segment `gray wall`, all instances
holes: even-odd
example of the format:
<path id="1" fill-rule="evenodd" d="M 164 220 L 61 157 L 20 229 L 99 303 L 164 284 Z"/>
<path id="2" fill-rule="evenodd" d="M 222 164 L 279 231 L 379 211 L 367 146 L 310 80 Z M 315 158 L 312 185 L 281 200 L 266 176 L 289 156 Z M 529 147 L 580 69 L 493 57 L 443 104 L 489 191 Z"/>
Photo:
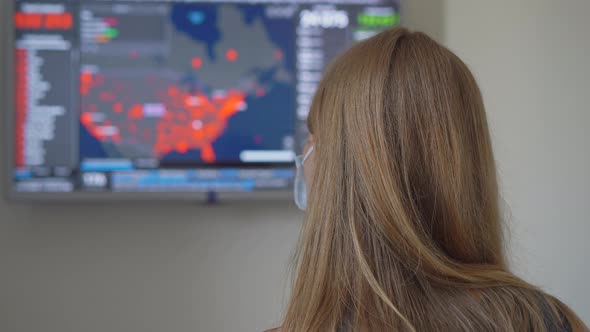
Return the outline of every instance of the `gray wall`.
<path id="1" fill-rule="evenodd" d="M 445 19 L 446 34 L 445 43 L 467 62 L 475 73 L 483 92 L 492 133 L 504 197 L 508 206 L 507 215 L 512 233 L 512 260 L 515 271 L 560 297 L 590 323 L 590 234 L 590 40 L 587 35 L 590 30 L 590 1 L 586 0 L 496 0 L 492 1 L 448 0 L 446 4 Z"/>
<path id="2" fill-rule="evenodd" d="M 0 331 L 23 332 L 45 331 L 56 332 L 102 332 L 106 331 L 135 332 L 255 331 L 270 327 L 278 321 L 288 285 L 286 278 L 289 259 L 299 230 L 299 214 L 287 203 L 270 206 L 245 204 L 207 208 L 183 204 L 165 205 L 146 204 L 97 206 L 90 205 L 15 207 L 1 205 L 0 242 Z"/>
<path id="3" fill-rule="evenodd" d="M 255 331 L 270 327 L 278 321 L 287 295 L 287 272 L 289 260 L 299 231 L 301 215 L 287 202 L 279 204 L 249 203 L 229 204 L 211 208 L 190 204 L 30 205 L 9 205 L 0 201 L 0 330 L 13 332 L 194 331 Z M 585 34 L 590 30 L 590 22 L 584 18 L 590 11 L 590 2 L 583 0 L 551 1 L 545 0 L 495 1 L 449 0 L 445 2 L 408 0 L 405 24 L 432 34 L 455 50 L 474 69 L 486 98 L 512 235 L 511 256 L 516 271 L 535 283 L 543 286 L 572 306 L 586 321 L 590 323 L 590 288 L 584 281 L 589 279 L 590 225 L 590 119 L 589 106 L 590 66 L 590 42 Z"/>

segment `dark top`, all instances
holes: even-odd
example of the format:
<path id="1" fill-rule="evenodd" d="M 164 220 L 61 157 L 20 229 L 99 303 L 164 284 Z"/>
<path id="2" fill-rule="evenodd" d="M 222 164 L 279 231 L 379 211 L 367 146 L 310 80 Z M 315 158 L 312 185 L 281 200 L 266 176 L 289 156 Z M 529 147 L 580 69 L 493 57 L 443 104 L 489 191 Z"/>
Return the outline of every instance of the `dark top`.
<path id="1" fill-rule="evenodd" d="M 560 317 L 556 316 L 550 306 L 547 302 L 543 301 L 542 304 L 544 311 L 544 321 L 548 331 L 551 332 L 573 332 L 571 325 L 569 321 L 565 315 L 560 311 Z"/>

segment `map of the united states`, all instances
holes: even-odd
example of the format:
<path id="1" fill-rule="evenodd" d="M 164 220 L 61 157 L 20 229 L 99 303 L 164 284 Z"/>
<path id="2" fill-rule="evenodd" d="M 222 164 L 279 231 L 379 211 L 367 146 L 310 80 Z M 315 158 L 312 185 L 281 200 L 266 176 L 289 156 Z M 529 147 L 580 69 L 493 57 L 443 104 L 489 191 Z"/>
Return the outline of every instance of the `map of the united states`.
<path id="1" fill-rule="evenodd" d="M 83 129 L 100 144 L 101 155 L 92 157 L 160 158 L 195 159 L 205 163 L 220 161 L 235 161 L 241 149 L 280 148 L 282 138 L 289 135 L 292 128 L 291 120 L 294 76 L 286 58 L 285 44 L 294 42 L 286 39 L 281 46 L 271 38 L 269 21 L 264 15 L 264 7 L 256 5 L 208 5 L 179 4 L 171 6 L 168 23 L 164 28 L 169 30 L 169 56 L 152 58 L 133 56 L 117 58 L 91 57 L 83 60 L 93 65 L 96 70 L 82 70 L 79 88 L 82 96 L 81 122 Z M 277 123 L 268 128 L 269 120 Z"/>

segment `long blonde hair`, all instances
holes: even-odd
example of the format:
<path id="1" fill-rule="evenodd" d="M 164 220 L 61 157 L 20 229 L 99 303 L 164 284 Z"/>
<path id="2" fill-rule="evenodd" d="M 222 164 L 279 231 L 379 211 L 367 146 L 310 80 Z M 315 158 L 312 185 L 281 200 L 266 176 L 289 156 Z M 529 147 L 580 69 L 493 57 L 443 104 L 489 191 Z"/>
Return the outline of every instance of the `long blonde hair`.
<path id="1" fill-rule="evenodd" d="M 315 169 L 309 195 L 308 209 L 296 257 L 294 284 L 283 327 L 287 332 L 334 331 L 547 331 L 547 313 L 554 315 L 556 324 L 570 324 L 574 331 L 588 330 L 583 323 L 561 302 L 515 276 L 509 271 L 504 254 L 495 165 L 482 98 L 474 78 L 464 63 L 452 53 L 422 33 L 411 33 L 400 27 L 379 34 L 352 47 L 328 68 L 315 96 L 309 117 L 309 127 L 314 136 Z"/>

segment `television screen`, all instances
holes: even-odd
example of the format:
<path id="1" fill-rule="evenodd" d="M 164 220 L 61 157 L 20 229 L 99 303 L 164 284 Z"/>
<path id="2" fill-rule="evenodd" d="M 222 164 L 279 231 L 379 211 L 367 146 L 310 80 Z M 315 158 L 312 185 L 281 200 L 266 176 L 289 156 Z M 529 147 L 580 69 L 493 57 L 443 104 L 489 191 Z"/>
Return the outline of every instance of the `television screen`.
<path id="1" fill-rule="evenodd" d="M 9 134 L 9 194 L 14 197 L 92 197 L 131 198 L 148 196 L 173 197 L 169 195 L 208 192 L 238 192 L 245 193 L 286 191 L 292 186 L 294 157 L 301 149 L 307 135 L 306 118 L 312 98 L 325 66 L 337 55 L 353 43 L 399 23 L 399 4 L 394 1 L 372 0 L 311 1 L 130 1 L 94 0 L 29 1 L 13 0 L 9 11 L 13 18 L 8 47 L 13 49 L 9 63 L 15 75 L 2 75 L 4 90 L 9 91 L 8 122 L 14 124 Z"/>

